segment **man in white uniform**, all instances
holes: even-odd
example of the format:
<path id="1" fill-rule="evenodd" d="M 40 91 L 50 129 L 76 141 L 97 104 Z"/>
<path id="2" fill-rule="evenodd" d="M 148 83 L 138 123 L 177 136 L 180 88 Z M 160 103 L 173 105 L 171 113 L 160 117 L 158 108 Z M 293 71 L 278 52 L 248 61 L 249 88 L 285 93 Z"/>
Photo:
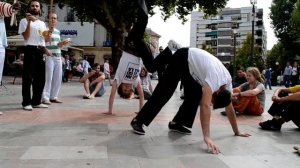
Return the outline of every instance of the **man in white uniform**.
<path id="1" fill-rule="evenodd" d="M 51 20 L 49 24 L 52 33 L 51 38 L 51 39 L 47 44 L 46 48 L 51 51 L 51 55 L 46 57 L 46 76 L 45 87 L 44 87 L 42 100 L 43 104 L 47 104 L 50 105 L 52 101 L 52 103 L 61 103 L 63 102 L 58 99 L 58 95 L 60 90 L 62 79 L 62 71 L 61 48 L 62 47 L 68 43 L 68 41 L 61 41 L 60 36 L 60 32 L 59 30 L 55 28 L 57 24 L 57 14 L 52 13 L 50 17 Z"/>
<path id="2" fill-rule="evenodd" d="M 41 4 L 36 0 L 31 0 L 28 4 L 28 13 L 26 14 L 26 18 L 24 18 L 20 21 L 18 34 L 22 34 L 25 42 L 24 60 L 23 64 L 22 85 L 22 94 L 23 98 L 22 105 L 24 110 L 30 111 L 34 108 L 47 108 L 48 106 L 41 103 L 42 93 L 44 88 L 45 80 L 45 63 L 43 59 L 43 54 L 49 51 L 45 47 L 45 40 L 41 32 L 46 31 L 46 26 L 44 22 L 38 19 L 39 16 L 41 16 Z M 31 95 L 31 85 L 32 87 L 32 98 Z"/>
<path id="3" fill-rule="evenodd" d="M 108 79 L 109 82 L 112 87 L 112 85 L 110 73 L 110 68 L 109 61 L 110 60 L 106 59 L 104 65 L 104 70 L 105 78 Z"/>
<path id="4" fill-rule="evenodd" d="M 206 143 L 210 152 L 216 154 L 220 153 L 220 150 L 210 137 L 210 125 L 211 105 L 213 102 L 215 108 L 220 108 L 225 107 L 226 109 L 227 115 L 235 135 L 240 136 L 251 136 L 248 134 L 241 133 L 238 128 L 233 107 L 231 103 L 232 80 L 228 71 L 218 59 L 209 53 L 203 50 L 195 48 L 182 48 L 175 52 L 166 69 L 162 78 L 157 85 L 151 97 L 132 121 L 131 124 L 134 132 L 141 135 L 146 134 L 142 126 L 144 125 L 148 126 L 155 117 L 172 96 L 180 80 L 181 80 L 185 88 L 185 98 L 175 117 L 169 124 L 170 130 L 182 133 L 189 134 L 192 132 L 185 127 L 191 128 L 199 105 L 200 103 L 200 118 L 204 140 Z"/>
<path id="5" fill-rule="evenodd" d="M 12 16 L 12 14 L 18 10 L 20 10 L 19 9 L 21 5 L 18 3 L 16 3 L 12 5 L 8 3 L 4 2 L 0 2 L 0 39 L 0 87 L 2 84 L 2 80 L 3 72 L 5 57 L 5 47 L 7 47 L 8 46 L 7 41 L 6 30 L 4 21 L 4 17 L 8 17 Z"/>

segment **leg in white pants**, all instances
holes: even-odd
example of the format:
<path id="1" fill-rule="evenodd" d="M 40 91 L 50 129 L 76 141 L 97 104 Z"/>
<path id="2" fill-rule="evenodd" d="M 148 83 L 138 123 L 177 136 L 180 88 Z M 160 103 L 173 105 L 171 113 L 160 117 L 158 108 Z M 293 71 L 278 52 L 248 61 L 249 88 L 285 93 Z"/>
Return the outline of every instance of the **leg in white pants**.
<path id="1" fill-rule="evenodd" d="M 1 49 L 0 47 L 0 83 L 2 80 L 3 72 L 5 57 L 5 49 Z"/>
<path id="2" fill-rule="evenodd" d="M 43 99 L 44 101 L 48 101 L 50 99 L 57 99 L 61 85 L 62 79 L 62 63 L 61 58 L 51 57 L 47 57 L 46 60 L 46 79 L 43 94 Z"/>

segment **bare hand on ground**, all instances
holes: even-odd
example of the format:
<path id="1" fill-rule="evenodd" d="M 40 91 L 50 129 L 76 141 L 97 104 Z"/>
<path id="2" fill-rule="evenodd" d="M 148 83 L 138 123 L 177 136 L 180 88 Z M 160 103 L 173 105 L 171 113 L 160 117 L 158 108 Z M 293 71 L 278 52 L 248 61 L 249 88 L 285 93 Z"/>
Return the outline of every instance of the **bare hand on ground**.
<path id="1" fill-rule="evenodd" d="M 219 154 L 220 152 L 220 151 L 219 147 L 215 145 L 211 138 L 207 137 L 208 138 L 204 138 L 204 140 L 207 145 L 208 152 L 214 154 Z"/>

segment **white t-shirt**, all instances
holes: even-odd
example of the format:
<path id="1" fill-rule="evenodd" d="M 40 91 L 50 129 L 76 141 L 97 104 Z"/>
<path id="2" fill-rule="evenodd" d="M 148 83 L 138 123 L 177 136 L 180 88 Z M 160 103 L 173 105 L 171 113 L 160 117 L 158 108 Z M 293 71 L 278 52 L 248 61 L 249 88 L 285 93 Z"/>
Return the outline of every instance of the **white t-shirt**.
<path id="1" fill-rule="evenodd" d="M 82 66 L 84 74 L 87 74 L 88 73 L 88 69 L 91 68 L 91 67 L 88 61 L 87 60 L 83 60 L 82 62 Z"/>
<path id="2" fill-rule="evenodd" d="M 232 79 L 230 74 L 226 68 L 219 59 L 204 50 L 203 50 L 196 48 L 190 48 L 189 50 L 188 61 L 190 73 L 195 80 L 202 86 L 205 85 L 205 82 L 209 85 L 213 93 L 217 91 L 222 85 L 226 85 L 226 89 L 232 92 Z"/>
<path id="3" fill-rule="evenodd" d="M 26 45 L 43 46 L 45 46 L 45 39 L 41 36 L 39 32 L 44 32 L 42 31 L 46 30 L 46 26 L 44 22 L 40 20 L 35 20 L 37 21 L 31 22 L 30 27 L 30 35 L 28 39 L 24 41 Z M 21 34 L 24 32 L 25 32 L 27 26 L 27 22 L 26 18 L 24 18 L 20 21 L 18 33 Z"/>
<path id="4" fill-rule="evenodd" d="M 104 73 L 106 74 L 110 74 L 110 70 L 109 63 L 105 62 L 104 65 Z"/>
<path id="5" fill-rule="evenodd" d="M 136 86 L 137 84 L 140 80 L 139 74 L 140 72 L 142 63 L 141 58 L 135 56 L 124 51 L 123 51 L 114 79 L 117 81 L 118 86 L 122 83 L 132 84 Z"/>

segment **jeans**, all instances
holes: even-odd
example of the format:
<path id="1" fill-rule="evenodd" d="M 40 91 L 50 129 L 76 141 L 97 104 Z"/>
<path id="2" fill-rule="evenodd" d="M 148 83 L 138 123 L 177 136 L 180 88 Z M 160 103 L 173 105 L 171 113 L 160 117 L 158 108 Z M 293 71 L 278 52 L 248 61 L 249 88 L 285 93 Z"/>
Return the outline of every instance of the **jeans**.
<path id="1" fill-rule="evenodd" d="M 300 120 L 299 105 L 300 101 L 291 101 L 287 102 L 279 103 L 277 102 L 273 102 L 273 103 L 270 108 L 269 107 L 268 113 L 273 116 L 280 116 L 287 122 L 291 120 L 300 128 Z M 287 93 L 281 93 L 280 92 L 279 97 L 284 97 L 288 95 Z"/>

